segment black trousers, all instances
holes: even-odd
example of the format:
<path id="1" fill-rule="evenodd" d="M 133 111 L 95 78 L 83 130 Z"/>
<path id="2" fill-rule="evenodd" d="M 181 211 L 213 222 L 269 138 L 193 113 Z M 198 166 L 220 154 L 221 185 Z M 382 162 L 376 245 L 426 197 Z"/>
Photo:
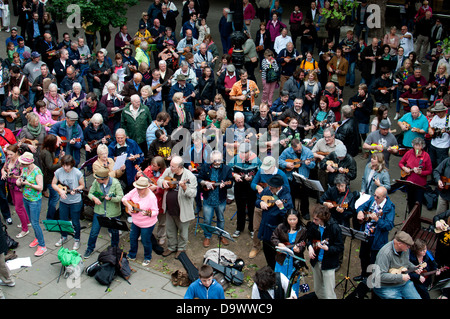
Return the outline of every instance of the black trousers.
<path id="1" fill-rule="evenodd" d="M 253 230 L 253 218 L 256 200 L 257 196 L 255 191 L 250 188 L 250 184 L 246 182 L 235 184 L 235 200 L 237 208 L 237 223 L 236 230 L 240 231 L 242 232 L 245 228 L 246 221 L 247 215 L 249 220 L 248 229 L 251 233 Z M 245 183 L 245 185 L 242 184 Z"/>

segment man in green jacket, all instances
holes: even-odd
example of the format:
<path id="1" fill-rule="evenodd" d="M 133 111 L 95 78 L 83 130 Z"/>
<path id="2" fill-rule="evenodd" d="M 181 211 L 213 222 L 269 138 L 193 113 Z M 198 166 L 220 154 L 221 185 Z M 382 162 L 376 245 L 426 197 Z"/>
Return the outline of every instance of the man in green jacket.
<path id="1" fill-rule="evenodd" d="M 130 97 L 131 102 L 127 104 L 122 112 L 121 123 L 121 127 L 126 131 L 127 137 L 137 142 L 143 152 L 145 157 L 147 156 L 149 147 L 146 141 L 146 132 L 147 128 L 151 125 L 152 119 L 150 111 L 148 107 L 142 104 L 139 95 L 135 94 Z"/>
<path id="2" fill-rule="evenodd" d="M 121 214 L 121 201 L 124 194 L 120 182 L 115 178 L 109 176 L 109 169 L 103 167 L 94 173 L 94 178 L 95 178 L 89 191 L 88 198 L 95 203 L 94 210 L 93 220 L 86 251 L 84 254 L 84 258 L 89 258 L 92 254 L 95 248 L 96 241 L 100 231 L 101 227 L 98 220 L 98 216 L 104 216 L 113 219 L 119 219 Z M 119 243 L 119 231 L 116 229 L 107 229 L 111 234 L 111 247 L 117 247 Z"/>

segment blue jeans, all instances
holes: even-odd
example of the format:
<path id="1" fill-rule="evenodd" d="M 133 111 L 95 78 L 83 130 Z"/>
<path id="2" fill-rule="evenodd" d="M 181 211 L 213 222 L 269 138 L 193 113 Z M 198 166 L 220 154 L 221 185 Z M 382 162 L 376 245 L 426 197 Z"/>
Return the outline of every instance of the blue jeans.
<path id="1" fill-rule="evenodd" d="M 92 251 L 94 251 L 96 243 L 101 227 L 100 222 L 99 224 L 98 218 L 99 214 L 94 213 L 93 218 L 92 225 L 89 237 L 87 246 L 87 250 Z M 108 230 L 111 234 L 111 246 L 114 247 L 118 247 L 119 241 L 119 230 L 115 229 L 108 229 Z M 113 218 L 118 220 L 120 218 Z"/>
<path id="2" fill-rule="evenodd" d="M 42 247 L 45 247 L 44 235 L 39 223 L 41 210 L 42 198 L 36 201 L 30 201 L 24 198 L 23 201 L 24 206 L 32 225 L 35 235 L 35 236 L 38 241 L 38 245 Z"/>
<path id="3" fill-rule="evenodd" d="M 346 83 L 350 85 L 350 86 L 354 86 L 355 84 L 355 74 L 356 60 L 355 62 L 349 63 L 349 66 L 348 71 L 346 77 Z"/>
<path id="4" fill-rule="evenodd" d="M 83 208 L 83 203 L 81 200 L 79 203 L 69 204 L 67 204 L 60 202 L 59 209 L 60 216 L 60 220 L 64 220 L 67 221 L 71 220 L 75 230 L 74 239 L 78 240 L 80 239 L 81 231 L 81 225 L 80 220 L 81 212 Z M 67 238 L 67 232 L 62 232 L 61 234 L 63 238 Z"/>
<path id="5" fill-rule="evenodd" d="M 46 186 L 49 192 L 48 205 L 47 215 L 47 219 L 52 220 L 53 220 L 55 215 L 56 209 L 56 207 L 60 198 L 59 194 L 55 191 L 51 185 L 52 184 L 47 184 Z"/>
<path id="6" fill-rule="evenodd" d="M 138 239 L 141 235 L 141 242 L 144 248 L 144 260 L 151 260 L 152 256 L 152 241 L 151 239 L 154 227 L 154 225 L 150 227 L 146 228 L 141 228 L 132 223 L 130 229 L 130 249 L 127 255 L 131 258 L 135 259 L 137 254 L 138 248 Z"/>
<path id="7" fill-rule="evenodd" d="M 390 287 L 374 288 L 374 292 L 382 299 L 422 299 L 414 286 L 413 282 L 410 280 L 404 284 L 400 286 Z"/>
<path id="8" fill-rule="evenodd" d="M 224 229 L 225 220 L 224 219 L 224 214 L 226 206 L 226 201 L 225 201 L 217 206 L 211 206 L 206 203 L 206 201 L 203 202 L 203 207 L 204 223 L 208 225 L 211 225 L 213 217 L 214 217 L 214 212 L 216 213 L 217 221 L 217 227 L 221 229 Z M 206 238 L 211 238 L 212 234 L 209 232 L 204 231 L 206 232 L 204 234 Z"/>

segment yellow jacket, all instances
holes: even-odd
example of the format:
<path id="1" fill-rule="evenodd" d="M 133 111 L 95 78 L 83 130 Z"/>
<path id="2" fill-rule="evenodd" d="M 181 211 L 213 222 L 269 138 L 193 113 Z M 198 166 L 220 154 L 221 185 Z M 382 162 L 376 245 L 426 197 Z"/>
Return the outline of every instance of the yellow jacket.
<path id="1" fill-rule="evenodd" d="M 135 34 L 133 43 L 136 48 L 140 45 L 142 41 L 141 39 L 144 38 L 148 43 L 149 44 L 153 43 L 154 41 L 152 37 L 150 32 L 146 29 L 144 34 L 140 33 L 140 31 L 139 31 Z"/>

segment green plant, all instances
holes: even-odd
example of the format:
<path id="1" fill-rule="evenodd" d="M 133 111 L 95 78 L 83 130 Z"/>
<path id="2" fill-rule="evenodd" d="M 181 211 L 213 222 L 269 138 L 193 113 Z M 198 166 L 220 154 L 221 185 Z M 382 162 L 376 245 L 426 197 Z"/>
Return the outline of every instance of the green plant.
<path id="1" fill-rule="evenodd" d="M 441 41 L 442 43 L 442 47 L 443 51 L 445 54 L 449 54 L 450 52 L 450 37 L 448 37 Z"/>
<path id="2" fill-rule="evenodd" d="M 62 17 L 62 19 L 67 19 L 74 13 L 70 11 L 67 13 L 67 8 L 71 5 L 75 5 L 79 6 L 80 10 L 81 23 L 86 23 L 91 22 L 92 24 L 90 31 L 96 31 L 110 26 L 115 27 L 119 27 L 127 23 L 127 14 L 128 8 L 137 4 L 139 0 L 53 0 L 49 10 L 54 16 Z"/>
<path id="3" fill-rule="evenodd" d="M 335 10 L 334 7 L 335 2 L 339 2 L 337 0 L 333 0 L 330 4 L 330 9 L 323 9 L 323 13 L 325 18 L 330 19 L 330 18 L 339 20 L 344 21 L 347 16 L 351 16 L 352 15 L 352 11 L 359 5 L 359 2 L 355 1 L 347 0 L 341 0 L 339 6 L 339 11 Z"/>

